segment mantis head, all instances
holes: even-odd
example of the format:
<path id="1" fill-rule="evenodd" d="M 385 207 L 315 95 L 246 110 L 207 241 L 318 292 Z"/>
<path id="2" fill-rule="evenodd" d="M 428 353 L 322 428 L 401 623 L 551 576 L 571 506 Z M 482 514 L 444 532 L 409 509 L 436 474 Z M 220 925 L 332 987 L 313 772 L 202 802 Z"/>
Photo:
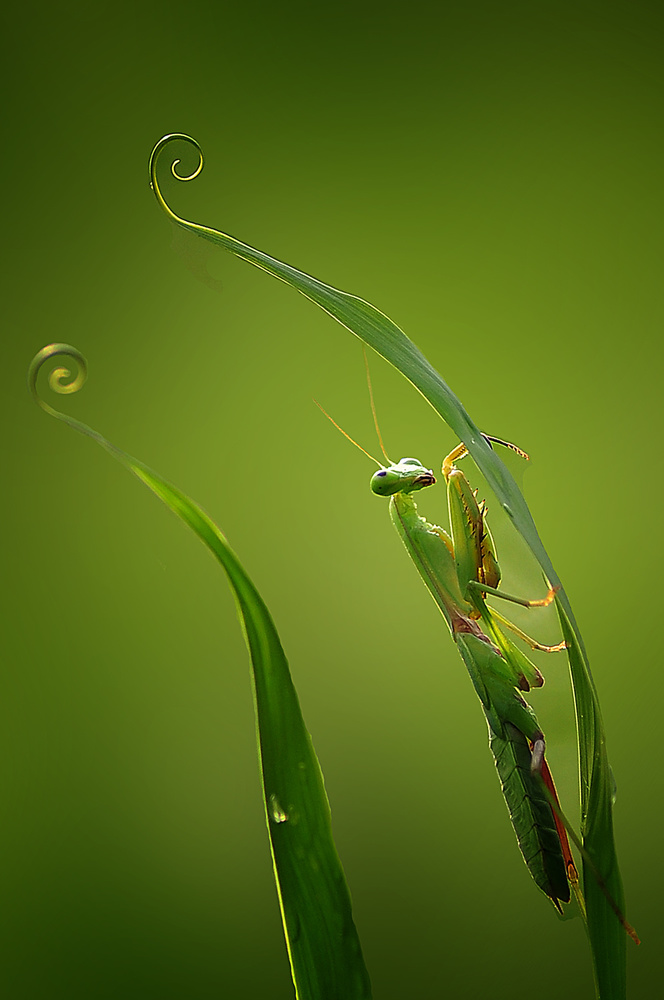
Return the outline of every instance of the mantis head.
<path id="1" fill-rule="evenodd" d="M 409 493 L 433 485 L 436 481 L 432 471 L 422 466 L 419 461 L 413 458 L 402 458 L 397 464 L 393 464 L 376 472 L 373 476 L 370 483 L 371 491 L 380 496 L 390 496 L 397 493 Z"/>

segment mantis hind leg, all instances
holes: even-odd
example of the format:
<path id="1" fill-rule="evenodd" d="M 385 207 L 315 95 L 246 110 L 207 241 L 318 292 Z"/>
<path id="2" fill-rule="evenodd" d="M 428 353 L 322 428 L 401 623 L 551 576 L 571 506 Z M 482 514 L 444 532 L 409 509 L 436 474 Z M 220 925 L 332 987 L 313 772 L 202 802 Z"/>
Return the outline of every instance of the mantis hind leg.
<path id="1" fill-rule="evenodd" d="M 527 608 L 540 607 L 547 607 L 553 602 L 555 595 L 560 588 L 559 586 L 553 587 L 549 589 L 545 597 L 540 599 L 527 599 L 505 593 L 497 588 L 474 580 L 470 580 L 467 585 L 467 589 L 472 590 L 481 594 L 491 594 L 491 595 Z"/>
<path id="2" fill-rule="evenodd" d="M 496 619 L 506 628 L 510 630 L 533 649 L 545 652 L 558 652 L 568 647 L 564 640 L 557 644 L 553 645 L 547 645 L 539 643 L 493 608 L 491 608 L 490 613 Z"/>

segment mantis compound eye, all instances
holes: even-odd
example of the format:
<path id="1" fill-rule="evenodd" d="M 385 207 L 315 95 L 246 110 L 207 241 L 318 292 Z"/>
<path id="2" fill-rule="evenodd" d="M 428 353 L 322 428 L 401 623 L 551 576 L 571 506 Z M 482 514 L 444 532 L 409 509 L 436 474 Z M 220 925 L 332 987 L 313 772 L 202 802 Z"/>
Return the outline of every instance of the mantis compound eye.
<path id="1" fill-rule="evenodd" d="M 402 478 L 396 468 L 393 466 L 387 469 L 382 469 L 376 472 L 372 477 L 370 484 L 371 490 L 376 494 L 382 496 L 389 496 L 394 493 L 399 492 L 402 487 Z"/>

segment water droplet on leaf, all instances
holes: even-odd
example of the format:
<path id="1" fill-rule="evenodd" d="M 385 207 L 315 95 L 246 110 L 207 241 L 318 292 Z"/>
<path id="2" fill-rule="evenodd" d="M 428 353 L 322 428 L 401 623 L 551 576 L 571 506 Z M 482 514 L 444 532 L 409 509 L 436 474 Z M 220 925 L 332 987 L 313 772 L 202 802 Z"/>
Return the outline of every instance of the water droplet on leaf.
<path id="1" fill-rule="evenodd" d="M 273 822 L 278 823 L 282 823 L 288 821 L 288 815 L 282 808 L 276 795 L 271 793 L 268 803 L 268 809 L 269 815 Z"/>

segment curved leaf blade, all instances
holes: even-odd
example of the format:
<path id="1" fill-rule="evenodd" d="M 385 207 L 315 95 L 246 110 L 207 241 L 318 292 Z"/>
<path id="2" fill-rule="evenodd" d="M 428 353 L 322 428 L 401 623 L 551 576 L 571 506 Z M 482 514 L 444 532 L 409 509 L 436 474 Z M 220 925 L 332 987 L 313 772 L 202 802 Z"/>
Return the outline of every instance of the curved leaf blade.
<path id="1" fill-rule="evenodd" d="M 164 148 L 175 140 L 182 140 L 198 150 L 199 166 L 188 178 L 178 174 L 175 169 L 180 160 L 172 162 L 172 175 L 181 180 L 191 180 L 202 170 L 203 158 L 199 144 L 187 135 L 176 133 L 162 137 L 150 156 L 150 183 L 159 204 L 174 223 L 280 279 L 311 300 L 401 372 L 418 390 L 462 441 L 539 563 L 550 586 L 557 587 L 556 604 L 568 645 L 576 714 L 581 796 L 580 809 L 581 832 L 585 849 L 603 875 L 606 890 L 623 913 L 624 897 L 613 837 L 612 802 L 612 778 L 608 764 L 599 703 L 584 644 L 565 591 L 540 538 L 528 506 L 510 472 L 487 443 L 458 398 L 415 345 L 393 321 L 368 302 L 325 283 L 227 234 L 183 219 L 174 213 L 163 197 L 157 179 L 157 166 Z M 584 859 L 583 867 L 588 923 L 597 993 L 604 1000 L 619 1000 L 626 995 L 626 940 L 624 931 L 604 893 L 598 888 L 591 869 Z"/>
<path id="2" fill-rule="evenodd" d="M 76 391 L 85 380 L 86 364 L 82 354 L 68 344 L 53 344 L 41 350 L 30 365 L 29 384 L 36 400 L 46 411 L 97 442 L 126 467 L 188 525 L 222 565 L 228 577 L 251 658 L 259 758 L 266 819 L 278 896 L 297 1000 L 371 1000 L 371 988 L 352 914 L 350 895 L 332 836 L 330 810 L 320 766 L 302 714 L 280 639 L 268 609 L 220 529 L 196 503 L 141 462 L 118 448 L 89 426 L 52 408 L 38 396 L 36 386 L 37 372 L 48 359 L 64 354 L 77 360 L 80 376 L 66 387 L 63 383 L 71 374 L 62 367 L 51 375 L 51 387 L 60 392 Z"/>

